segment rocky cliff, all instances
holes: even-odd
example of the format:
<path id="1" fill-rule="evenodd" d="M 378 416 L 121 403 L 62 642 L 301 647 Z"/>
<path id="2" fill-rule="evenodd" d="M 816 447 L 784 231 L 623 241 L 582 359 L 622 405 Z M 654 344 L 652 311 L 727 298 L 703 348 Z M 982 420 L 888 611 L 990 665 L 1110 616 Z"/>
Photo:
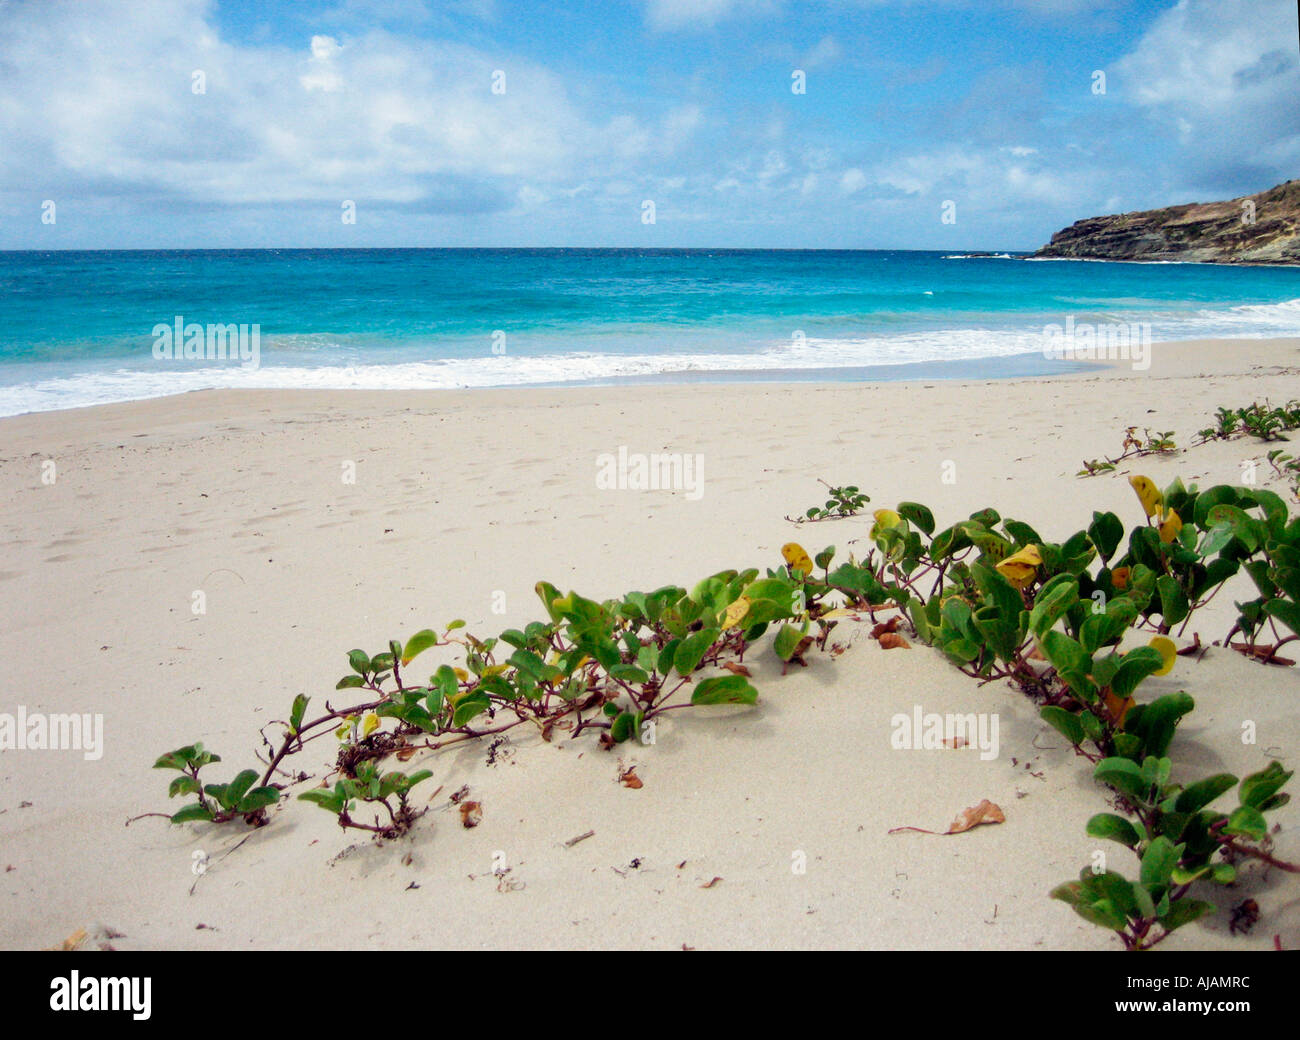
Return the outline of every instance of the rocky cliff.
<path id="1" fill-rule="evenodd" d="M 1086 258 L 1092 259 L 1234 263 L 1300 264 L 1300 180 L 1292 180 L 1267 191 L 1229 201 L 1190 204 L 1081 220 L 1053 235 L 1050 243 L 1037 251 L 1035 257 Z"/>

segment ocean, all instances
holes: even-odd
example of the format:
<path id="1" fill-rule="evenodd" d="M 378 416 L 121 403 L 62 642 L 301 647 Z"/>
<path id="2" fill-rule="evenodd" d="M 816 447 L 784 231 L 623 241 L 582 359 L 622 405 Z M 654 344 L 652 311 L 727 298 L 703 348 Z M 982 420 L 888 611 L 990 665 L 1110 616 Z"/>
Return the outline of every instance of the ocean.
<path id="1" fill-rule="evenodd" d="M 1154 341 L 1207 337 L 1251 338 L 1300 335 L 1300 269 L 1287 268 L 1052 261 L 912 251 L 553 249 L 254 250 L 0 252 L 0 416 L 146 398 L 211 387 L 412 388 L 508 387 L 681 380 L 961 378 L 1032 375 L 1061 367 L 1043 355 L 1046 327 L 1120 322 L 1148 327 Z M 212 357 L 210 326 L 219 326 L 216 345 L 245 325 L 244 351 Z M 187 356 L 180 343 L 196 327 L 201 336 Z"/>

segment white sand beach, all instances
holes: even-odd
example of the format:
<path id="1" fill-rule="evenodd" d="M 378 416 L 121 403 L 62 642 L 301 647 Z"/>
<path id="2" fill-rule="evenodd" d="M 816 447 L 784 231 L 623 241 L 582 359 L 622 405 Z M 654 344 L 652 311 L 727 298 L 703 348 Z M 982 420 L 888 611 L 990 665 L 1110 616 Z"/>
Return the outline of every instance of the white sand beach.
<path id="1" fill-rule="evenodd" d="M 195 739 L 222 755 L 217 780 L 257 763 L 260 726 L 284 717 L 295 694 L 330 701 L 353 646 L 370 650 L 460 617 L 481 637 L 543 616 L 532 587 L 540 579 L 598 598 L 697 579 L 727 567 L 778 566 L 783 542 L 866 553 L 871 516 L 796 526 L 782 519 L 824 499 L 819 481 L 860 484 L 876 508 L 911 499 L 931 506 L 941 526 L 988 505 L 1062 539 L 1108 508 L 1133 525 L 1143 517 L 1126 477 L 1240 484 L 1244 459 L 1259 460 L 1259 482 L 1282 490 L 1251 439 L 1188 447 L 1219 406 L 1300 397 L 1300 339 L 1159 344 L 1150 371 L 1101 366 L 1083 375 L 1017 381 L 692 385 L 493 391 L 224 391 L 0 419 L 0 649 L 8 671 L 2 711 L 102 713 L 103 757 L 53 750 L 0 751 L 0 947 L 38 949 L 103 925 L 118 949 L 505 947 L 659 948 L 1120 949 L 1113 936 L 1084 922 L 1047 892 L 1085 867 L 1098 843 L 1083 832 L 1107 793 L 1025 696 L 1004 683 L 976 684 L 926 645 L 883 651 L 864 625 L 836 629 L 849 648 L 784 676 L 766 641 L 747 658 L 761 697 L 755 708 L 693 708 L 664 716 L 654 745 L 601 750 L 592 734 L 547 743 L 521 726 L 490 754 L 486 739 L 415 757 L 406 766 L 434 770 L 417 799 L 434 807 L 405 838 L 382 844 L 342 831 L 325 811 L 285 798 L 262 829 L 127 818 L 176 808 L 155 758 Z M 1300 674 L 1215 647 L 1143 686 L 1144 695 L 1186 689 L 1198 704 L 1175 738 L 1178 769 L 1248 773 L 1275 759 L 1300 762 Z M 1227 909 L 1172 936 L 1161 949 L 1300 948 L 1300 880 L 1254 863 L 1220 906 L 1254 897 L 1262 917 L 1249 935 L 1230 935 Z M 1000 718 L 1000 752 L 891 750 L 890 718 L 924 712 L 989 711 Z M 597 457 L 618 450 L 701 454 L 702 493 L 598 489 Z M 1129 425 L 1177 432 L 1178 454 L 1124 461 L 1115 473 L 1077 479 L 1082 459 L 1117 453 Z M 1006 822 L 951 836 L 888 832 L 904 825 L 943 831 L 959 812 L 984 798 L 1002 807 Z M 1235 616 L 1231 587 L 1193 620 L 1203 643 L 1223 639 Z M 1300 804 L 1277 811 L 1276 855 L 1300 860 Z M 334 750 L 318 740 L 291 762 L 317 785 L 330 770 Z M 467 784 L 483 822 L 467 830 L 447 797 Z M 1116 869 L 1136 873 L 1127 851 L 1110 847 Z M 631 765 L 645 785 L 632 790 L 616 780 Z M 1256 722 L 1258 743 L 1241 743 L 1242 721 Z"/>

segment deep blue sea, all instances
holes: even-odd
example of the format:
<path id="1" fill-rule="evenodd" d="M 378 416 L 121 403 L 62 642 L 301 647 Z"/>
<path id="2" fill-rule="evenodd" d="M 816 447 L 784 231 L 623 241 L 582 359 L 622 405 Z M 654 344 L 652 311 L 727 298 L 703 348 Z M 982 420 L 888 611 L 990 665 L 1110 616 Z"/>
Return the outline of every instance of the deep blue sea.
<path id="1" fill-rule="evenodd" d="M 1024 374 L 1061 365 L 1042 357 L 1045 325 L 1114 321 L 1150 323 L 1153 340 L 1222 336 L 1238 338 L 1247 352 L 1252 338 L 1300 334 L 1300 269 L 1025 260 L 907 251 L 477 249 L 281 250 L 0 252 L 0 415 L 151 397 L 207 387 L 447 388 L 688 379 L 846 379 Z M 167 355 L 166 333 L 178 327 L 244 324 L 258 331 L 256 362 Z"/>

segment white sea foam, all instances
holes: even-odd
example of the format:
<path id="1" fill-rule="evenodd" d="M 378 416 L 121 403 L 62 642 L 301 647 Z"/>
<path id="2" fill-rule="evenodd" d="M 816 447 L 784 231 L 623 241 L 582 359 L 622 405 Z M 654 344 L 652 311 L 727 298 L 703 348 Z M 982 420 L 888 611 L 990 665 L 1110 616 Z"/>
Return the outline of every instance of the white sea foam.
<path id="1" fill-rule="evenodd" d="M 688 374 L 763 372 L 954 362 L 1043 353 L 1043 328 L 1061 316 L 1043 316 L 1043 321 L 1014 330 L 974 328 L 855 337 L 817 337 L 764 344 L 749 352 L 483 354 L 477 357 L 361 363 L 364 352 L 352 346 L 338 364 L 300 363 L 305 343 L 270 341 L 263 345 L 263 366 L 254 370 L 238 366 L 194 367 L 176 362 L 141 368 L 90 371 L 65 376 L 49 375 L 0 388 L 0 416 L 151 398 L 202 389 L 225 388 L 294 389 L 439 389 L 508 387 L 540 384 L 666 378 Z M 1148 310 L 1096 312 L 1096 321 L 1150 321 L 1155 341 L 1218 337 L 1247 339 L 1277 336 L 1300 336 L 1300 298 L 1273 304 L 1248 304 L 1220 310 L 1158 314 Z M 325 359 L 343 348 L 323 337 L 315 337 L 310 353 Z"/>

